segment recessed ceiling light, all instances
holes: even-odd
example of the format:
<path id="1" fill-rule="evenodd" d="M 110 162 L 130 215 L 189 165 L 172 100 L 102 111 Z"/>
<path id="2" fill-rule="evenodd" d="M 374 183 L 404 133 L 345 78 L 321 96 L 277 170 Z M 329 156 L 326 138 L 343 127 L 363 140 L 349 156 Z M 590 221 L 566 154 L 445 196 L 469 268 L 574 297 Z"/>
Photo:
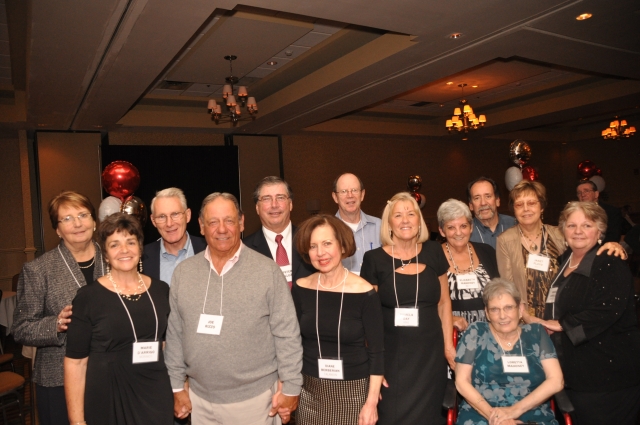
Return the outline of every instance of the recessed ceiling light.
<path id="1" fill-rule="evenodd" d="M 469 140 L 467 139 L 469 138 L 465 137 L 461 139 L 464 141 Z"/>
<path id="2" fill-rule="evenodd" d="M 592 17 L 592 14 L 588 13 L 583 13 L 576 17 L 576 20 L 583 21 L 581 20 L 586 20 Z"/>
<path id="3" fill-rule="evenodd" d="M 478 88 L 478 85 L 472 85 L 473 88 Z"/>
<path id="4" fill-rule="evenodd" d="M 450 81 L 445 84 L 447 85 L 452 85 L 453 83 L 454 82 Z"/>
<path id="5" fill-rule="evenodd" d="M 267 62 L 267 65 L 273 66 L 277 64 L 277 62 L 272 60 L 272 61 Z"/>
<path id="6" fill-rule="evenodd" d="M 454 39 L 456 39 L 462 37 L 463 34 L 461 33 L 453 33 L 449 35 L 449 38 Z"/>

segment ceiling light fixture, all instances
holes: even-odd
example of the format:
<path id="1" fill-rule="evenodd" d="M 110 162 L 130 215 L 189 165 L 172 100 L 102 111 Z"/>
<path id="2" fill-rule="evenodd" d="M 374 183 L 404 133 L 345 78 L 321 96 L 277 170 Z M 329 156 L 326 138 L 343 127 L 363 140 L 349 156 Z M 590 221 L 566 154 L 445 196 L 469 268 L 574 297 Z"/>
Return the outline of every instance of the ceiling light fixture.
<path id="1" fill-rule="evenodd" d="M 577 16 L 576 19 L 577 20 L 581 21 L 586 20 L 592 17 L 592 14 L 588 13 L 584 13 Z"/>
<path id="2" fill-rule="evenodd" d="M 620 119 L 616 116 L 614 121 L 611 122 L 609 128 L 603 130 L 601 134 L 604 139 L 619 139 L 622 137 L 628 138 L 634 135 L 637 129 L 633 126 L 626 128 L 628 125 L 626 120 Z"/>
<path id="3" fill-rule="evenodd" d="M 233 75 L 232 66 L 232 62 L 238 58 L 234 55 L 228 55 L 223 58 L 229 61 L 230 75 L 224 79 L 228 82 L 223 87 L 223 97 L 226 101 L 228 116 L 228 120 L 222 122 L 232 122 L 234 127 L 237 125 L 238 121 L 242 120 L 241 116 L 242 114 L 241 106 L 245 107 L 250 116 L 243 119 L 255 119 L 255 115 L 258 111 L 258 106 L 255 97 L 249 97 L 246 86 L 238 86 L 236 93 L 240 103 L 237 102 L 234 93 L 234 84 L 238 84 L 239 78 Z M 211 119 L 218 125 L 222 117 L 222 107 L 214 99 L 210 99 L 208 103 L 208 113 L 211 114 Z"/>
<path id="4" fill-rule="evenodd" d="M 463 34 L 461 33 L 453 33 L 449 35 L 449 38 L 453 39 L 457 39 L 461 37 L 462 37 Z"/>
<path id="5" fill-rule="evenodd" d="M 464 87 L 468 85 L 465 83 L 457 84 L 462 90 L 462 98 L 459 102 L 462 108 L 458 107 L 454 108 L 454 113 L 451 119 L 446 120 L 446 127 L 450 133 L 455 129 L 459 132 L 463 130 L 466 134 L 471 129 L 477 130 L 479 128 L 484 126 L 486 122 L 486 115 L 479 115 L 477 118 L 471 107 L 464 98 Z"/>
<path id="6" fill-rule="evenodd" d="M 450 81 L 445 84 L 447 85 L 452 85 L 453 83 L 454 82 Z"/>

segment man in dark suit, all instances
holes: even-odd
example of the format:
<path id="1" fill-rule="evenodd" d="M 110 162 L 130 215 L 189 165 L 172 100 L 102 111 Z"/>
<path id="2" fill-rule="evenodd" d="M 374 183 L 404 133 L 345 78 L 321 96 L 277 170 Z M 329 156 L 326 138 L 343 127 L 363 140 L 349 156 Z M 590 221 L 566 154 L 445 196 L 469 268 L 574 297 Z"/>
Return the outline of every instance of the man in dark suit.
<path id="1" fill-rule="evenodd" d="M 315 272 L 312 266 L 304 262 L 294 246 L 293 240 L 296 229 L 291 223 L 290 216 L 293 207 L 292 202 L 292 192 L 290 186 L 282 178 L 270 176 L 261 180 L 254 191 L 253 198 L 256 205 L 256 211 L 260 218 L 263 228 L 243 239 L 243 243 L 248 247 L 276 261 L 285 275 L 289 285 L 300 278 L 308 276 Z"/>
<path id="2" fill-rule="evenodd" d="M 599 201 L 599 192 L 596 184 L 590 180 L 579 180 L 576 190 L 578 199 L 583 202 L 595 202 L 604 209 L 607 215 L 607 229 L 602 241 L 602 243 L 611 242 L 619 242 L 621 238 L 621 231 L 623 218 L 620 209 L 608 204 L 603 203 Z"/>
<path id="3" fill-rule="evenodd" d="M 191 211 L 187 206 L 186 199 L 182 190 L 175 188 L 168 188 L 157 192 L 150 205 L 152 223 L 157 229 L 161 236 L 158 240 L 144 246 L 144 252 L 142 260 L 145 274 L 171 284 L 171 277 L 176 266 L 184 260 L 206 249 L 206 242 L 202 237 L 192 236 L 186 231 L 187 224 L 191 218 Z"/>

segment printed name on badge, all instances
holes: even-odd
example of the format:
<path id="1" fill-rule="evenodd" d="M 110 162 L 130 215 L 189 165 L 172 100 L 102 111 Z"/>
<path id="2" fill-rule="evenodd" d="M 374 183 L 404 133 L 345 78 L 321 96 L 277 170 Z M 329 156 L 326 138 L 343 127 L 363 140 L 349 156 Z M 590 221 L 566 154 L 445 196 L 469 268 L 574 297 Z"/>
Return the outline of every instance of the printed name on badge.
<path id="1" fill-rule="evenodd" d="M 415 327 L 419 326 L 419 310 L 415 308 L 395 308 L 395 327 Z"/>
<path id="2" fill-rule="evenodd" d="M 476 273 L 466 273 L 464 274 L 460 274 L 456 275 L 457 285 L 458 290 L 480 290 L 480 285 Z"/>
<path id="3" fill-rule="evenodd" d="M 221 330 L 224 316 L 216 315 L 201 314 L 200 317 L 197 332 L 201 334 L 220 335 Z"/>
<path id="4" fill-rule="evenodd" d="M 324 379 L 343 380 L 343 364 L 342 360 L 334 359 L 318 359 L 319 378 Z"/>
<path id="5" fill-rule="evenodd" d="M 546 302 L 547 303 L 554 303 L 555 301 L 556 295 L 558 288 L 556 287 L 552 287 L 554 288 L 550 288 Z"/>
<path id="6" fill-rule="evenodd" d="M 530 253 L 528 257 L 527 268 L 538 270 L 544 272 L 548 272 L 550 265 L 550 260 L 548 257 Z"/>
<path id="7" fill-rule="evenodd" d="M 132 362 L 133 364 L 142 363 L 157 362 L 159 354 L 159 341 L 153 341 L 151 342 L 139 342 L 133 344 L 133 355 Z"/>
<path id="8" fill-rule="evenodd" d="M 502 355 L 501 359 L 502 359 L 504 373 L 529 373 L 529 369 L 527 360 L 525 356 L 508 356 Z"/>

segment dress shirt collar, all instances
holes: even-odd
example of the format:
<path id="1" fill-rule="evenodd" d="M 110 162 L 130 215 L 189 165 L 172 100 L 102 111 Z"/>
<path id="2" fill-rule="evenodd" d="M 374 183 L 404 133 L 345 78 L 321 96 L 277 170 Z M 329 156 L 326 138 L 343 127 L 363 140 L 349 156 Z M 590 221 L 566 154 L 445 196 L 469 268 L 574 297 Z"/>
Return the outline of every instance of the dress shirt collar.
<path id="1" fill-rule="evenodd" d="M 188 252 L 191 245 L 190 237 L 188 232 L 185 232 L 185 233 L 187 237 L 184 247 L 177 252 L 179 253 L 175 256 L 178 257 L 185 251 Z M 160 237 L 160 253 L 162 257 L 166 253 L 170 254 L 168 255 L 173 255 L 167 251 L 164 244 L 164 240 Z"/>
<path id="2" fill-rule="evenodd" d="M 263 226 L 262 225 L 262 230 L 264 235 L 268 242 L 274 245 L 277 245 L 275 238 L 279 234 L 283 236 L 283 240 L 289 240 L 292 230 L 292 225 L 291 220 L 285 229 L 280 233 L 276 233 L 270 230 Z"/>
<path id="3" fill-rule="evenodd" d="M 371 223 L 375 224 L 375 221 L 371 220 L 369 216 L 365 214 L 361 209 L 360 212 L 360 220 L 358 224 L 358 230 L 366 226 L 367 223 Z M 340 211 L 341 210 L 338 210 L 335 215 L 338 218 L 344 222 L 345 221 L 341 218 Z"/>
<path id="4" fill-rule="evenodd" d="M 209 246 L 206 248 L 204 256 L 205 258 L 210 264 L 211 269 L 217 274 L 221 276 L 225 274 L 238 262 L 240 253 L 244 243 L 241 242 L 239 248 L 235 253 L 224 265 L 221 273 L 218 273 L 213 264 L 210 253 Z"/>

